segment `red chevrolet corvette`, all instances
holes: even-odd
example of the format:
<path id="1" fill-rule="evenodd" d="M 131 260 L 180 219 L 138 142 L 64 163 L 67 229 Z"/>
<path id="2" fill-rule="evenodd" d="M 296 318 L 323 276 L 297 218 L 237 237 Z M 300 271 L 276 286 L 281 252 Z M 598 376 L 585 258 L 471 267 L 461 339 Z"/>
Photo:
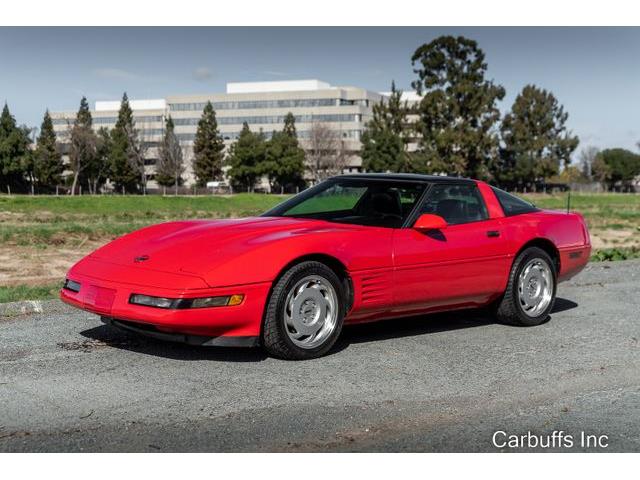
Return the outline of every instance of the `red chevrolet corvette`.
<path id="1" fill-rule="evenodd" d="M 162 339 L 212 346 L 263 346 L 271 355 L 289 359 L 305 359 L 325 355 L 339 335 L 344 324 L 448 310 L 492 306 L 499 320 L 528 327 L 546 321 L 555 299 L 557 283 L 578 273 L 587 263 L 591 247 L 587 228 L 580 214 L 541 210 L 518 198 L 482 182 L 468 179 L 421 175 L 365 174 L 334 177 L 305 191 L 257 217 L 242 219 L 179 221 L 150 226 L 116 239 L 72 266 L 60 295 L 63 301 L 101 316 L 107 324 Z"/>

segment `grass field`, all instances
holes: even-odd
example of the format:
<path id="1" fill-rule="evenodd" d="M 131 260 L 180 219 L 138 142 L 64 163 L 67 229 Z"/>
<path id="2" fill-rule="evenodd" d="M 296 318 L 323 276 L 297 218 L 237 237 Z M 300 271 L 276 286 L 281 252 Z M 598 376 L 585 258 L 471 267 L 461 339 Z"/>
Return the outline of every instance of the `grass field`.
<path id="1" fill-rule="evenodd" d="M 6 244 L 29 245 L 45 248 L 52 245 L 77 245 L 88 240 L 107 240 L 150 224 L 177 219 L 242 217 L 260 214 L 286 198 L 278 195 L 240 194 L 231 197 L 221 196 L 179 197 L 145 196 L 80 196 L 76 197 L 56 196 L 0 196 L 0 241 Z"/>
<path id="2" fill-rule="evenodd" d="M 51 298 L 70 265 L 100 245 L 118 236 L 149 224 L 178 219 L 239 217 L 257 215 L 287 198 L 287 196 L 256 194 L 239 194 L 232 196 L 84 196 L 80 197 L 52 196 L 0 196 L 0 303 L 22 299 Z M 590 229 L 594 251 L 594 260 L 615 260 L 640 256 L 640 195 L 622 194 L 579 194 L 573 193 L 570 209 L 584 214 Z M 523 196 L 540 207 L 565 210 L 567 194 L 530 194 Z"/>

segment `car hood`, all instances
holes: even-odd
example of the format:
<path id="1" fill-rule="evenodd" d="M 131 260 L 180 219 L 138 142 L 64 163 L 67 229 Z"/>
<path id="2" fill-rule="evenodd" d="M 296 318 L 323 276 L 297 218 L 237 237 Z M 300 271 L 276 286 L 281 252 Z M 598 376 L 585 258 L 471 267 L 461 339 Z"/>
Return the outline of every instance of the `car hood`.
<path id="1" fill-rule="evenodd" d="M 117 264 L 133 266 L 142 269 L 176 273 L 181 272 L 198 275 L 207 280 L 207 274 L 218 266 L 252 249 L 257 249 L 266 244 L 294 236 L 346 228 L 340 224 L 335 226 L 325 221 L 278 217 L 254 217 L 242 219 L 180 221 L 160 224 L 144 228 L 121 237 L 93 252 L 90 257 Z"/>

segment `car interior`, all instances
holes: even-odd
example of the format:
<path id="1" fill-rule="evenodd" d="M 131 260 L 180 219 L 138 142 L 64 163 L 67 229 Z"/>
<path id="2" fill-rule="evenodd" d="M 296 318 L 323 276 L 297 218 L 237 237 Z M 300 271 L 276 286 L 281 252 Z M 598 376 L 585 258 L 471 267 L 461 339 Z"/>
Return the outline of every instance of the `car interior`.
<path id="1" fill-rule="evenodd" d="M 443 217 L 448 224 L 458 224 L 479 221 L 489 218 L 483 201 L 475 185 L 434 185 L 421 209 L 421 213 L 426 213 L 435 214 Z"/>
<path id="2" fill-rule="evenodd" d="M 291 208 L 285 215 L 309 218 L 314 218 L 337 222 L 392 228 L 400 228 L 420 197 L 424 189 L 424 184 L 404 184 L 376 182 L 372 182 L 365 185 L 350 186 L 337 184 Z M 351 208 L 335 208 L 337 205 Z"/>

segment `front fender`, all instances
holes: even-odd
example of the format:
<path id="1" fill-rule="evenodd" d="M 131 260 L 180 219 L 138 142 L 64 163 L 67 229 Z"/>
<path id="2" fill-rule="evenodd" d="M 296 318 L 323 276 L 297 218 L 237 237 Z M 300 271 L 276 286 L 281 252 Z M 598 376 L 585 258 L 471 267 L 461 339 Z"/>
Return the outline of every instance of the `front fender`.
<path id="1" fill-rule="evenodd" d="M 336 258 L 350 271 L 356 271 L 377 268 L 391 267 L 392 263 L 391 245 L 392 241 L 392 229 L 364 228 L 360 230 L 335 232 L 329 229 L 325 232 L 315 232 L 311 234 L 297 235 L 277 233 L 272 236 L 265 236 L 225 248 L 212 263 L 211 267 L 205 265 L 185 267 L 183 270 L 198 274 L 212 287 L 235 285 L 273 281 L 284 267 L 298 258 L 310 255 L 326 255 Z"/>

